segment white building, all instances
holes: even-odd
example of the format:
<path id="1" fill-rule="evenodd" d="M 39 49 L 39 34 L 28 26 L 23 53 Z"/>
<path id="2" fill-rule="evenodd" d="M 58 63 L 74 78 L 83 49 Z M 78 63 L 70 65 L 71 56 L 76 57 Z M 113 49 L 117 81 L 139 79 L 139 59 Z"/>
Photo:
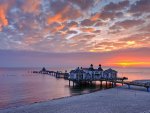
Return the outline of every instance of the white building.
<path id="1" fill-rule="evenodd" d="M 79 67 L 74 70 L 71 70 L 69 75 L 69 79 L 74 80 L 97 80 L 102 78 L 107 79 L 115 79 L 117 76 L 117 71 L 111 69 L 103 70 L 101 67 L 101 65 L 99 65 L 98 69 L 94 69 L 92 63 L 89 68 L 81 68 L 83 67 L 79 68 Z"/>
<path id="2" fill-rule="evenodd" d="M 117 77 L 117 71 L 114 70 L 110 68 L 106 70 L 103 72 L 103 78 L 114 79 L 118 78 Z"/>

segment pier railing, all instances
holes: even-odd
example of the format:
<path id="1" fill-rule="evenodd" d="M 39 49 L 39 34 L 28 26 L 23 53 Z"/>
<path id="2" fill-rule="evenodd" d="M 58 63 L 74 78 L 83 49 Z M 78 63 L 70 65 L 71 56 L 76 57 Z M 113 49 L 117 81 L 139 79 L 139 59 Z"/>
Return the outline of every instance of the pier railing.
<path id="1" fill-rule="evenodd" d="M 60 71 L 33 71 L 33 73 L 44 74 L 54 76 L 57 78 L 63 78 L 68 79 L 69 74 L 68 73 L 64 73 Z"/>

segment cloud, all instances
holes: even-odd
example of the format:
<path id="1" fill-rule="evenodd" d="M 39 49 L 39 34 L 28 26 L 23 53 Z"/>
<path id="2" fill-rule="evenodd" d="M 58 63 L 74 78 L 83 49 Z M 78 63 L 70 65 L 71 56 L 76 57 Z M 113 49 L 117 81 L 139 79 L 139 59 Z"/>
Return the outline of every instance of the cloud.
<path id="1" fill-rule="evenodd" d="M 140 12 L 141 13 L 145 12 L 149 13 L 150 11 L 150 1 L 148 0 L 139 0 L 137 1 L 136 2 L 136 3 L 131 5 L 131 8 L 129 10 L 130 13 L 136 13 Z"/>
<path id="2" fill-rule="evenodd" d="M 100 33 L 102 31 L 100 30 L 97 30 L 93 31 L 93 33 Z"/>
<path id="3" fill-rule="evenodd" d="M 121 12 L 113 12 L 103 11 L 100 13 L 100 17 L 102 17 L 99 19 L 106 20 L 108 19 L 113 20 L 114 18 L 118 18 L 123 16 L 123 13 Z"/>
<path id="4" fill-rule="evenodd" d="M 147 40 L 148 42 L 150 39 L 150 33 L 139 33 L 141 34 L 138 33 L 133 35 L 132 35 L 128 37 L 120 39 L 120 41 L 126 41 L 124 42 L 129 41 L 139 41 L 144 42 L 145 40 L 145 44 Z"/>
<path id="5" fill-rule="evenodd" d="M 71 2 L 75 4 L 80 7 L 81 10 L 86 10 L 90 8 L 94 5 L 95 1 L 93 0 L 68 0 Z"/>
<path id="6" fill-rule="evenodd" d="M 40 13 L 40 10 L 41 0 L 25 0 L 23 4 L 22 3 L 22 8 L 25 13 L 31 13 L 36 15 Z"/>
<path id="7" fill-rule="evenodd" d="M 69 30 L 68 29 L 67 34 L 76 34 L 77 32 L 78 31 Z"/>
<path id="8" fill-rule="evenodd" d="M 31 45 L 39 42 L 41 39 L 40 37 L 35 36 L 33 37 L 28 37 L 24 38 L 23 43 L 28 44 L 26 45 Z"/>
<path id="9" fill-rule="evenodd" d="M 137 20 L 125 20 L 120 22 L 116 22 L 114 26 L 114 27 L 117 26 L 122 27 L 126 29 L 133 27 L 138 26 L 144 23 L 146 21 L 139 19 Z"/>
<path id="10" fill-rule="evenodd" d="M 101 26 L 105 26 L 107 24 L 101 21 L 97 21 L 95 25 L 96 27 Z"/>
<path id="11" fill-rule="evenodd" d="M 141 26 L 141 28 L 137 31 L 142 32 L 140 31 L 145 32 L 150 32 L 150 23 L 146 24 L 145 26 Z"/>
<path id="12" fill-rule="evenodd" d="M 134 48 L 142 47 L 146 47 L 150 45 L 150 33 L 139 33 L 141 34 L 138 33 L 127 37 L 122 38 L 118 40 L 120 42 L 124 42 L 127 46 L 128 47 L 133 47 L 131 48 L 135 47 Z"/>
<path id="13" fill-rule="evenodd" d="M 0 30 L 1 32 L 2 28 L 8 25 L 7 12 L 8 8 L 8 4 L 0 4 Z"/>
<path id="14" fill-rule="evenodd" d="M 77 30 L 79 26 L 78 22 L 74 21 L 70 21 L 72 22 L 67 22 L 63 23 L 64 27 L 62 31 L 75 31 Z M 69 33 L 71 32 L 67 32 Z"/>
<path id="15" fill-rule="evenodd" d="M 99 14 L 101 13 L 94 13 L 96 14 L 92 14 L 90 20 L 93 21 L 99 20 L 101 15 Z"/>
<path id="16" fill-rule="evenodd" d="M 91 26 L 96 22 L 89 19 L 84 19 L 86 20 L 81 21 L 81 25 L 84 26 Z"/>
<path id="17" fill-rule="evenodd" d="M 148 8 L 149 1 L 141 0 L 130 1 L 126 0 L 113 1 L 97 0 L 0 0 L 0 30 L 1 28 L 0 37 L 0 49 L 28 50 L 52 52 L 60 52 L 64 51 L 68 52 L 87 51 L 95 50 L 96 51 L 101 51 L 114 50 L 126 48 L 133 46 L 133 48 L 140 47 L 149 47 L 148 42 L 144 43 L 144 42 L 128 40 L 124 41 L 118 40 L 121 38 L 126 39 L 124 38 L 131 37 L 138 33 L 142 38 L 148 41 L 148 39 L 144 37 L 143 32 L 148 38 L 149 36 L 145 34 L 149 32 L 149 15 Z M 95 41 L 100 44 L 99 47 L 95 48 L 94 45 Z M 141 43 L 141 46 L 137 45 Z"/>
<path id="18" fill-rule="evenodd" d="M 136 33 L 138 34 L 129 35 L 128 33 L 128 36 L 123 36 L 119 39 L 111 40 L 103 40 L 100 42 L 95 43 L 94 47 L 90 50 L 93 51 L 110 51 L 122 49 L 132 48 L 136 48 L 149 47 L 150 43 L 150 33 Z"/>
<path id="19" fill-rule="evenodd" d="M 71 29 L 71 28 L 75 28 L 78 27 L 78 23 L 74 21 L 72 21 L 68 23 L 67 24 L 66 26 Z"/>
<path id="20" fill-rule="evenodd" d="M 82 33 L 77 35 L 76 35 L 73 37 L 71 38 L 76 41 L 80 40 L 84 40 L 83 39 L 88 41 L 88 40 L 93 38 L 94 37 L 96 36 L 93 34 L 88 34 Z M 80 39 L 80 37 L 81 37 L 81 38 Z"/>
<path id="21" fill-rule="evenodd" d="M 122 2 L 116 3 L 110 2 L 109 4 L 105 6 L 103 10 L 108 11 L 112 11 L 121 10 L 128 6 L 129 6 L 129 1 L 127 0 L 123 1 L 120 1 Z"/>
<path id="22" fill-rule="evenodd" d="M 96 28 L 91 28 L 93 27 L 89 28 L 81 28 L 80 30 L 84 32 L 90 32 L 90 33 L 96 30 L 94 29 Z"/>
<path id="23" fill-rule="evenodd" d="M 122 31 L 122 27 L 115 24 L 109 27 L 109 32 L 107 33 L 112 34 L 120 33 Z"/>
<path id="24" fill-rule="evenodd" d="M 58 22 L 61 23 L 66 22 L 66 21 L 71 19 L 72 20 L 73 20 L 81 16 L 82 14 L 82 12 L 71 4 L 69 3 L 71 2 L 65 1 L 54 1 L 51 3 L 51 7 L 52 13 L 49 17 L 48 20 L 48 24 L 50 24 L 54 22 Z"/>
<path id="25" fill-rule="evenodd" d="M 61 31 L 64 29 L 65 25 L 63 24 L 57 23 L 53 23 L 53 26 L 52 24 L 50 29 L 49 27 L 50 32 L 55 34 L 56 32 Z"/>

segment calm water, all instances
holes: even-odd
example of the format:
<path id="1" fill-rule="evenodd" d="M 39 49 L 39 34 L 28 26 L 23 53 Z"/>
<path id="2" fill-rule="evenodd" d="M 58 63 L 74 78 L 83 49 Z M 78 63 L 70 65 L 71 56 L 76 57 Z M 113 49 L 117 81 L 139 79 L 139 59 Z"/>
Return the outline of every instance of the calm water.
<path id="1" fill-rule="evenodd" d="M 78 88 L 80 87 L 73 88 L 68 86 L 68 81 L 63 79 L 57 79 L 54 77 L 46 75 L 34 74 L 31 73 L 31 71 L 35 70 L 39 70 L 37 69 L 29 69 L 5 68 L 0 68 L 0 109 L 7 108 L 11 107 L 24 105 L 32 103 L 44 101 L 53 99 L 58 98 L 74 95 L 88 93 L 96 90 L 100 90 L 99 84 L 97 81 L 96 85 L 95 85 L 91 87 L 86 87 Z M 119 71 L 119 76 L 125 76 L 129 78 L 129 80 L 146 79 L 150 79 L 150 68 L 145 68 L 139 69 L 141 68 L 136 69 L 118 68 L 115 69 L 118 71 Z M 57 69 L 53 69 L 51 70 L 55 70 Z"/>

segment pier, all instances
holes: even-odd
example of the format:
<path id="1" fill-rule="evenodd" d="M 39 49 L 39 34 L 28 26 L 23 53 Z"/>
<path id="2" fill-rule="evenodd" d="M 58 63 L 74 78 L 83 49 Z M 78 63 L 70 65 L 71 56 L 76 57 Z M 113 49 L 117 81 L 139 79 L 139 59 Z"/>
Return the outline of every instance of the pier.
<path id="1" fill-rule="evenodd" d="M 74 87 L 75 84 L 79 85 L 83 83 L 86 83 L 91 85 L 93 83 L 91 82 L 99 81 L 100 82 L 100 86 L 102 86 L 105 81 L 106 86 L 107 88 L 108 84 L 111 84 L 112 87 L 115 87 L 117 83 L 119 83 L 123 85 L 127 82 L 123 82 L 128 79 L 123 77 L 121 78 L 112 79 L 106 78 L 92 79 L 81 80 L 69 79 L 68 78 L 69 82 L 69 86 L 70 86 L 72 81 Z"/>
<path id="2" fill-rule="evenodd" d="M 66 70 L 64 73 L 60 71 L 51 71 L 47 70 L 44 68 L 40 71 L 33 71 L 33 73 L 36 73 L 49 75 L 53 76 L 57 78 L 62 78 L 67 79 L 69 75 L 69 72 L 68 74 Z"/>
<path id="3" fill-rule="evenodd" d="M 89 68 L 81 68 L 83 67 L 79 68 L 79 67 L 73 70 L 71 70 L 68 78 L 69 82 L 69 87 L 70 85 L 71 80 L 73 83 L 73 88 L 75 84 L 78 84 L 79 85 L 83 83 L 92 84 L 93 81 L 99 81 L 101 86 L 102 86 L 103 82 L 105 82 L 107 88 L 109 82 L 112 86 L 113 87 L 115 87 L 117 83 L 118 84 L 127 85 L 130 90 L 131 86 L 138 86 L 146 88 L 149 93 L 150 91 L 150 82 L 146 82 L 144 83 L 132 81 L 131 82 L 129 81 L 125 81 L 129 79 L 126 77 L 118 77 L 117 72 L 117 71 L 110 68 L 105 70 L 104 71 L 101 67 L 101 65 L 99 65 L 98 69 L 94 69 L 92 63 Z"/>
<path id="4" fill-rule="evenodd" d="M 115 87 L 117 83 L 118 84 L 121 84 L 123 87 L 123 85 L 127 85 L 129 90 L 130 88 L 131 90 L 131 86 L 138 86 L 146 88 L 147 92 L 150 92 L 150 82 L 144 83 L 137 83 L 133 81 L 124 81 L 127 80 L 126 78 L 122 77 L 123 78 L 111 79 L 106 79 L 102 78 L 95 80 L 97 79 L 93 80 L 92 79 L 88 80 L 73 80 L 69 79 L 69 86 L 71 86 L 71 81 L 73 85 L 74 88 L 75 84 L 79 85 L 83 83 L 92 84 L 92 82 L 97 81 L 101 82 L 100 83 L 101 88 L 103 84 L 104 82 L 107 88 L 109 83 L 110 84 L 111 84 L 112 87 Z"/>
<path id="5" fill-rule="evenodd" d="M 76 85 L 82 85 L 83 83 L 86 84 L 92 85 L 92 82 L 97 81 L 99 81 L 100 83 L 101 88 L 104 82 L 107 88 L 108 84 L 111 84 L 112 87 L 114 87 L 117 85 L 115 84 L 127 85 L 130 90 L 131 88 L 131 86 L 138 86 L 146 88 L 147 92 L 150 92 L 150 82 L 143 83 L 139 82 L 131 81 L 126 81 L 129 79 L 126 77 L 117 77 L 117 71 L 114 70 L 110 68 L 106 70 L 104 70 L 100 67 L 102 66 L 100 64 L 98 69 L 94 69 L 92 64 L 91 64 L 90 68 L 81 68 L 83 67 L 79 68 L 79 67 L 74 70 L 71 70 L 69 74 L 66 70 L 64 73 L 60 71 L 51 71 L 47 70 L 44 68 L 40 71 L 33 71 L 33 73 L 36 73 L 49 75 L 53 76 L 57 78 L 63 78 L 69 81 L 69 86 L 71 86 L 71 81 L 73 85 L 73 87 Z"/>

